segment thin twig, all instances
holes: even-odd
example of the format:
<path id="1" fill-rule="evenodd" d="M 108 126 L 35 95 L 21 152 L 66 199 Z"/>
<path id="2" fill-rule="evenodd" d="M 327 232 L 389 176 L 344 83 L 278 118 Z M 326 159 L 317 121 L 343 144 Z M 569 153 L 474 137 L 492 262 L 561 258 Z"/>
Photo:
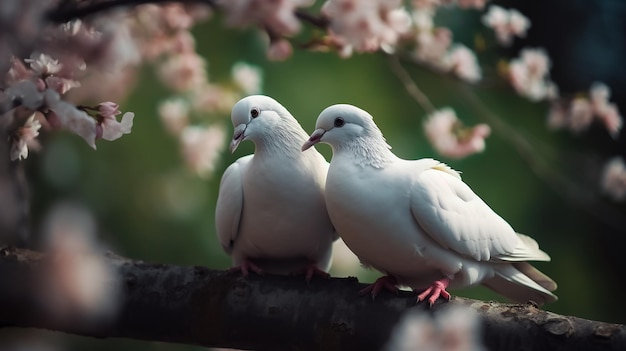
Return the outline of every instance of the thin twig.
<path id="1" fill-rule="evenodd" d="M 70 21 L 70 20 L 83 18 L 119 7 L 128 6 L 137 6 L 142 4 L 155 3 L 175 2 L 184 3 L 192 3 L 205 4 L 213 8 L 217 7 L 215 0 L 180 0 L 176 1 L 168 0 L 111 0 L 92 3 L 85 5 L 76 4 L 75 6 L 66 5 L 52 9 L 47 16 L 48 20 L 58 23 L 62 23 Z"/>
<path id="2" fill-rule="evenodd" d="M 419 88 L 406 69 L 402 65 L 397 55 L 389 55 L 389 63 L 392 70 L 396 76 L 400 79 L 409 95 L 411 95 L 427 114 L 431 114 L 436 110 L 434 106 L 425 93 Z"/>
<path id="3" fill-rule="evenodd" d="M 295 16 L 299 19 L 321 29 L 325 29 L 329 24 L 329 22 L 327 18 L 321 16 L 319 17 L 314 16 L 306 12 L 300 10 L 296 10 L 295 12 Z"/>

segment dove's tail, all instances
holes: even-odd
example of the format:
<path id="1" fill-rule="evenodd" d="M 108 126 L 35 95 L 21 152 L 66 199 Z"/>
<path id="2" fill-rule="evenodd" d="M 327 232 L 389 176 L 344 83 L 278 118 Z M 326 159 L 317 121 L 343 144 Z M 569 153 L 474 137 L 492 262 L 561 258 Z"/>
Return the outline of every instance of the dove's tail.
<path id="1" fill-rule="evenodd" d="M 535 302 L 539 305 L 556 301 L 558 297 L 550 292 L 556 290 L 557 285 L 554 281 L 527 262 L 517 262 L 513 264 L 500 265 L 497 270 L 495 276 L 482 282 L 482 284 L 511 300 L 520 303 L 525 303 L 531 300 Z"/>

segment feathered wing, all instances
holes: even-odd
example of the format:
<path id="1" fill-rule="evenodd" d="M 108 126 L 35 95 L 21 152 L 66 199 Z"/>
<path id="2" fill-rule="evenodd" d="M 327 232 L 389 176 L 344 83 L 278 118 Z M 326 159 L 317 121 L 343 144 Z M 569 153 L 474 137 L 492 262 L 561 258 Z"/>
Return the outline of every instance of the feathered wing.
<path id="1" fill-rule="evenodd" d="M 215 212 L 216 229 L 218 238 L 224 250 L 230 254 L 232 251 L 234 242 L 238 234 L 240 221 L 243 209 L 243 174 L 253 156 L 252 154 L 239 159 L 228 167 L 221 178 L 218 197 Z"/>
<path id="2" fill-rule="evenodd" d="M 478 261 L 488 261 L 496 257 L 505 256 L 515 251 L 520 244 L 520 240 L 511 226 L 498 215 L 473 192 L 459 177 L 452 174 L 446 169 L 439 166 L 426 169 L 414 175 L 411 187 L 411 210 L 415 219 L 430 237 L 445 248 L 452 250 L 463 256 L 472 258 Z"/>
<path id="3" fill-rule="evenodd" d="M 557 297 L 551 293 L 557 286 L 553 280 L 529 264 L 525 260 L 550 261 L 549 255 L 539 249 L 537 242 L 528 236 L 516 233 L 507 222 L 498 215 L 486 204 L 465 184 L 457 177 L 450 174 L 447 170 L 433 167 L 422 171 L 414 179 L 411 190 L 411 208 L 414 218 L 435 241 L 444 247 L 454 251 L 463 256 L 470 257 L 476 260 L 508 263 L 495 266 L 495 275 L 481 283 L 498 293 L 516 302 L 525 302 L 532 300 L 539 304 L 556 301 Z"/>
<path id="4" fill-rule="evenodd" d="M 535 302 L 539 305 L 556 301 L 559 298 L 550 291 L 556 290 L 557 286 L 554 281 L 526 262 L 518 262 L 511 264 L 499 265 L 494 277 L 484 280 L 482 284 L 513 301 L 520 303 L 525 303 L 531 300 Z"/>

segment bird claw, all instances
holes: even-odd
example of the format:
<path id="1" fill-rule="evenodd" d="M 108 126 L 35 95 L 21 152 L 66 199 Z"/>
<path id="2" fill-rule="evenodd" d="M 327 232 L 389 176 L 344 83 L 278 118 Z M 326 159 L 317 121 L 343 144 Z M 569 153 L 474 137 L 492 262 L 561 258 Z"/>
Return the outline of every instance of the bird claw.
<path id="1" fill-rule="evenodd" d="M 445 290 L 449 284 L 449 279 L 445 278 L 440 280 L 436 281 L 429 287 L 422 292 L 417 296 L 417 303 L 424 301 L 428 297 L 429 306 L 432 307 L 438 298 L 441 297 L 449 301 L 452 295 Z"/>
<path id="2" fill-rule="evenodd" d="M 241 272 L 242 276 L 246 277 L 248 276 L 250 271 L 252 271 L 260 275 L 264 275 L 265 272 L 259 267 L 255 264 L 250 261 L 246 260 L 244 260 L 240 266 L 236 266 L 231 268 L 228 270 L 230 273 Z"/>
<path id="3" fill-rule="evenodd" d="M 308 285 L 313 277 L 314 276 L 318 276 L 322 278 L 328 279 L 332 278 L 330 274 L 318 268 L 316 264 L 312 263 L 311 263 L 307 265 L 307 266 L 300 270 L 292 273 L 292 275 L 300 275 L 304 274 L 307 283 Z"/>
<path id="4" fill-rule="evenodd" d="M 360 295 L 370 294 L 373 300 L 375 300 L 375 297 L 379 294 L 381 290 L 385 289 L 397 295 L 399 293 L 399 289 L 397 287 L 397 281 L 395 277 L 387 275 L 379 278 L 373 283 L 362 289 L 359 292 Z"/>

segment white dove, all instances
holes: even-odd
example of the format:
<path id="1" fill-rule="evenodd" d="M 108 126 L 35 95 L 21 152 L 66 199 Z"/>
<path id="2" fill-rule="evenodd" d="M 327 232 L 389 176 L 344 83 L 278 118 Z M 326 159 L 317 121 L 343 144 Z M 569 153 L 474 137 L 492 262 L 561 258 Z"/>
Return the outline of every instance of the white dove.
<path id="1" fill-rule="evenodd" d="M 332 254 L 332 243 L 337 237 L 327 212 L 324 197 L 324 187 L 329 163 L 315 149 L 304 153 L 299 149 L 309 136 L 287 109 L 270 97 L 259 95 L 244 97 L 233 106 L 231 116 L 234 132 L 230 147 L 231 153 L 236 150 L 241 141 L 250 140 L 255 144 L 255 153 L 240 158 L 226 169 L 221 179 L 215 214 L 217 236 L 225 251 L 232 256 L 233 270 L 241 271 L 244 276 L 251 270 L 259 274 L 266 272 L 277 274 L 305 273 L 308 282 L 314 274 L 327 277 Z"/>
<path id="2" fill-rule="evenodd" d="M 347 245 L 364 263 L 386 274 L 361 292 L 371 292 L 373 298 L 382 288 L 397 290 L 396 285 L 408 286 L 416 290 L 425 290 L 416 297 L 418 302 L 427 299 L 431 305 L 441 296 L 449 299 L 447 288 L 459 288 L 481 283 L 509 299 L 518 302 L 534 301 L 539 304 L 556 301 L 557 297 L 550 292 L 556 289 L 556 283 L 525 261 L 550 261 L 549 255 L 539 249 L 535 240 L 516 232 L 463 182 L 458 172 L 435 159 L 404 160 L 392 153 L 388 144 L 369 113 L 352 105 L 338 104 L 326 108 L 318 117 L 315 130 L 301 149 L 306 150 L 318 142 L 330 144 L 333 152 L 326 184 L 326 202 L 332 222 Z"/>

